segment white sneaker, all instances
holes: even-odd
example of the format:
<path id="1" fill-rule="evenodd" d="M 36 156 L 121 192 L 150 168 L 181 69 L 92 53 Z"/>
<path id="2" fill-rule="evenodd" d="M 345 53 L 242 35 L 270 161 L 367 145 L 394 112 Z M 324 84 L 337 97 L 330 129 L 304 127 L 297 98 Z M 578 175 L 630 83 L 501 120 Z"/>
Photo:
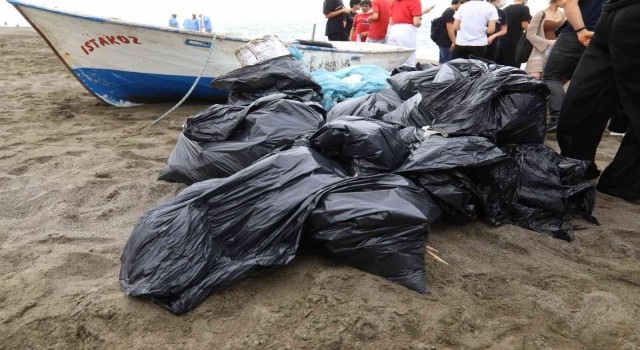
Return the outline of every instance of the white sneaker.
<path id="1" fill-rule="evenodd" d="M 614 136 L 623 137 L 627 134 L 625 133 L 621 133 L 610 131 L 609 134 L 610 136 Z"/>

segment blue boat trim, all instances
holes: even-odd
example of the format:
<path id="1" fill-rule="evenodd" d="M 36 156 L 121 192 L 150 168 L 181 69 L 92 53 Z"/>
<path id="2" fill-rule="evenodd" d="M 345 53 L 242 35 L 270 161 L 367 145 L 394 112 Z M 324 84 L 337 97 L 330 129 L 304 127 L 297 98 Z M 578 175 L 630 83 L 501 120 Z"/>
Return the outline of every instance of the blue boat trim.
<path id="1" fill-rule="evenodd" d="M 73 72 L 87 88 L 106 102 L 119 106 L 125 106 L 142 103 L 155 103 L 181 99 L 188 91 L 197 77 L 131 72 L 106 69 L 82 68 L 74 68 Z M 217 99 L 222 100 L 227 96 L 228 92 L 224 90 L 215 90 L 211 88 L 212 78 L 202 77 L 189 99 L 212 101 Z"/>
<path id="2" fill-rule="evenodd" d="M 209 48 L 211 47 L 211 43 L 209 42 L 198 40 L 190 39 L 186 39 L 185 42 L 186 45 L 201 47 L 205 48 Z"/>

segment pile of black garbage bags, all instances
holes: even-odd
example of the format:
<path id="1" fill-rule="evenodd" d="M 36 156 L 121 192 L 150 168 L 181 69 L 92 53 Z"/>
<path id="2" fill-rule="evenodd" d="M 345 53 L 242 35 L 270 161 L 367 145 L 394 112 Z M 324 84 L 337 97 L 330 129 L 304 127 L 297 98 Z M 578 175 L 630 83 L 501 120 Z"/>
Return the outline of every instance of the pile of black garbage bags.
<path id="1" fill-rule="evenodd" d="M 386 90 L 337 104 L 327 113 L 319 103 L 322 98 L 321 89 L 292 57 L 280 57 L 228 73 L 214 81 L 214 87 L 231 91 L 228 105 L 215 105 L 188 120 L 159 179 L 191 185 L 174 198 L 152 209 L 140 219 L 126 246 L 121 261 L 120 284 L 128 295 L 146 298 L 179 315 L 192 309 L 212 294 L 260 270 L 290 263 L 302 248 L 313 249 L 352 266 L 383 277 L 420 293 L 427 293 L 424 274 L 425 245 L 430 226 L 438 221 L 460 225 L 478 219 L 495 225 L 509 223 L 569 241 L 573 236 L 572 218 L 578 215 L 593 223 L 594 185 L 584 179 L 587 162 L 564 158 L 545 145 L 545 100 L 549 91 L 543 83 L 519 70 L 475 60 L 455 60 L 440 68 L 429 66 L 395 71 Z"/>

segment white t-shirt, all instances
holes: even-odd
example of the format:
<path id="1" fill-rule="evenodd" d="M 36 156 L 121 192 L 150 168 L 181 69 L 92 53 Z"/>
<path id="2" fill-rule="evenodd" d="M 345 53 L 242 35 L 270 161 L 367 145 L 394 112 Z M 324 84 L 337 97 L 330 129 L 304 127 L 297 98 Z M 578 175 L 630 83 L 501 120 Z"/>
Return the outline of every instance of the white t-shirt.
<path id="1" fill-rule="evenodd" d="M 454 15 L 454 19 L 460 20 L 460 31 L 458 31 L 456 39 L 456 45 L 465 46 L 484 46 L 488 45 L 486 30 L 489 20 L 498 20 L 498 13 L 494 5 L 481 0 L 472 0 L 461 5 Z"/>

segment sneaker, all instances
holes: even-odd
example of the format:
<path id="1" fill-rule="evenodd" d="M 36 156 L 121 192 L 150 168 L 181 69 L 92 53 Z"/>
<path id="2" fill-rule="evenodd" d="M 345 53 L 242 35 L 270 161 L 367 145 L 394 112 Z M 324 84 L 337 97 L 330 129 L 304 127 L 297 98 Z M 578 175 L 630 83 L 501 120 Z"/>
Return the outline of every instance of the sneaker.
<path id="1" fill-rule="evenodd" d="M 610 131 L 609 134 L 610 136 L 623 137 L 626 135 L 626 131 L 625 133 L 622 133 Z"/>

